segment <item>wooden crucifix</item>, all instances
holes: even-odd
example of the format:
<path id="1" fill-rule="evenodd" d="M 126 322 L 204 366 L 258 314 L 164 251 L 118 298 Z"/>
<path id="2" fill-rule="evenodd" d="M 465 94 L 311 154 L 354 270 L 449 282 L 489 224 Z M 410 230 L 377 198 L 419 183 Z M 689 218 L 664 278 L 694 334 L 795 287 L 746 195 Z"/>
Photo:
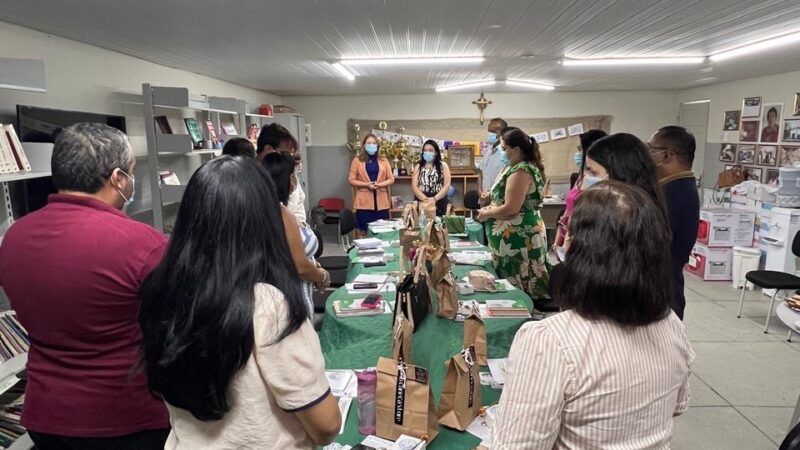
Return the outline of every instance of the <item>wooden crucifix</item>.
<path id="1" fill-rule="evenodd" d="M 493 103 L 485 97 L 483 92 L 481 92 L 480 97 L 476 100 L 471 102 L 477 106 L 480 112 L 480 124 L 483 125 L 484 123 L 484 116 L 485 108 L 489 105 Z"/>

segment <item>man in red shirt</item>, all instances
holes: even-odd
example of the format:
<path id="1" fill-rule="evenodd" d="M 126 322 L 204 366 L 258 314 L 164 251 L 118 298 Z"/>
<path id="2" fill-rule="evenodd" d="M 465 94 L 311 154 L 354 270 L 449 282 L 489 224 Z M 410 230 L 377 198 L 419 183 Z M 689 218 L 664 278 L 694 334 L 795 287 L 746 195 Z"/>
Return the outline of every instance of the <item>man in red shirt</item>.
<path id="1" fill-rule="evenodd" d="M 132 220 L 119 210 L 133 199 L 135 158 L 124 133 L 106 125 L 82 123 L 71 126 L 57 136 L 52 157 L 52 177 L 59 192 L 49 198 L 47 206 L 20 219 L 9 229 L 0 247 L 0 281 L 31 340 L 27 367 L 28 379 L 22 420 L 38 449 L 96 449 L 133 450 L 162 449 L 169 432 L 169 417 L 164 404 L 149 393 L 144 375 L 137 366 L 141 336 L 137 320 L 140 284 L 161 259 L 166 245 L 165 236 L 147 225 Z"/>

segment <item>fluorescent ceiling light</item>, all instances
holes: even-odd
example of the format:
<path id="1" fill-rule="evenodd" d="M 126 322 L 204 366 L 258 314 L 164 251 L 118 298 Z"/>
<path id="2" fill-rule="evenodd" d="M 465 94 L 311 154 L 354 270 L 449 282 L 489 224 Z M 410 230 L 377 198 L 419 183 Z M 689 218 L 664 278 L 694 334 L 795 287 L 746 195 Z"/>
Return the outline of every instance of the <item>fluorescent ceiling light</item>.
<path id="1" fill-rule="evenodd" d="M 354 81 L 356 76 L 349 70 L 341 64 L 339 63 L 333 63 L 332 65 L 339 73 L 350 81 Z"/>
<path id="2" fill-rule="evenodd" d="M 471 82 L 450 85 L 438 87 L 436 89 L 437 92 L 444 92 L 462 89 L 479 87 L 488 86 L 496 84 L 496 80 L 485 80 L 481 81 Z"/>
<path id="3" fill-rule="evenodd" d="M 732 49 L 714 54 L 709 57 L 711 60 L 716 62 L 744 55 L 800 42 L 800 31 L 794 33 L 768 38 L 754 43 L 748 44 Z"/>
<path id="4" fill-rule="evenodd" d="M 691 104 L 695 104 L 710 103 L 710 99 L 706 99 L 702 100 L 697 100 L 691 101 L 683 102 L 681 103 L 687 105 Z"/>
<path id="5" fill-rule="evenodd" d="M 700 64 L 704 62 L 705 57 L 653 57 L 649 58 L 613 58 L 591 59 L 562 59 L 561 64 L 565 66 L 607 66 L 630 65 L 677 65 Z"/>
<path id="6" fill-rule="evenodd" d="M 554 86 L 541 83 L 523 80 L 511 79 L 505 80 L 505 84 L 511 86 L 550 91 L 555 89 Z"/>
<path id="7" fill-rule="evenodd" d="M 339 61 L 341 64 L 349 66 L 360 65 L 391 65 L 414 64 L 433 64 L 448 63 L 452 64 L 459 63 L 478 63 L 483 62 L 485 58 L 481 55 L 458 55 L 454 56 L 426 56 L 404 57 L 388 57 L 366 58 L 343 59 Z"/>

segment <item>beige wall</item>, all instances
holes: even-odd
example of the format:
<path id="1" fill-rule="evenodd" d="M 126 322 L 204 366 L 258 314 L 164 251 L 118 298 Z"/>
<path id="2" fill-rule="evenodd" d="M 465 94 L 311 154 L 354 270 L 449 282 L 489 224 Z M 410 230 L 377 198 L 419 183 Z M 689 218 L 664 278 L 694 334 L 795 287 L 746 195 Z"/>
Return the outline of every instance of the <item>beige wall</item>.
<path id="1" fill-rule="evenodd" d="M 538 118 L 569 117 L 591 115 L 612 115 L 611 132 L 627 131 L 645 139 L 657 128 L 676 121 L 678 105 L 675 92 L 661 91 L 610 91 L 606 92 L 497 93 L 487 93 L 486 97 L 494 102 L 486 110 L 487 118 L 500 116 L 506 119 L 513 125 L 513 118 Z M 478 110 L 471 102 L 477 98 L 477 94 L 442 94 L 432 93 L 417 95 L 308 96 L 286 96 L 282 98 L 285 104 L 293 106 L 306 117 L 306 122 L 312 124 L 312 141 L 314 146 L 343 145 L 346 141 L 346 122 L 350 118 L 420 119 L 465 118 L 478 118 Z"/>

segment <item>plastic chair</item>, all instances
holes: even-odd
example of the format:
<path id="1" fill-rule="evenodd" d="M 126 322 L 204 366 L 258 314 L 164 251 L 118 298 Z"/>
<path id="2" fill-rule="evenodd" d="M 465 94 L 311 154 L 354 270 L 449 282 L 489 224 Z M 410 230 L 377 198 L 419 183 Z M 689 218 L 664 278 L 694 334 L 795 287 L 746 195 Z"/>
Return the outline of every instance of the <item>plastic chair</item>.
<path id="1" fill-rule="evenodd" d="M 795 290 L 800 289 L 800 277 L 783 272 L 765 270 L 749 271 L 745 276 L 746 280 L 763 289 L 773 289 L 775 290 L 771 298 L 763 332 L 767 334 L 772 314 L 775 300 L 779 292 L 787 290 Z M 793 238 L 791 250 L 796 257 L 800 257 L 800 231 Z M 746 284 L 742 287 L 742 291 L 737 318 L 740 318 L 742 313 Z"/>
<path id="2" fill-rule="evenodd" d="M 340 198 L 323 198 L 319 200 L 319 206 L 323 208 L 326 212 L 326 216 L 323 223 L 330 224 L 337 224 L 340 218 L 338 214 L 341 210 L 345 208 L 345 204 L 344 199 Z"/>

